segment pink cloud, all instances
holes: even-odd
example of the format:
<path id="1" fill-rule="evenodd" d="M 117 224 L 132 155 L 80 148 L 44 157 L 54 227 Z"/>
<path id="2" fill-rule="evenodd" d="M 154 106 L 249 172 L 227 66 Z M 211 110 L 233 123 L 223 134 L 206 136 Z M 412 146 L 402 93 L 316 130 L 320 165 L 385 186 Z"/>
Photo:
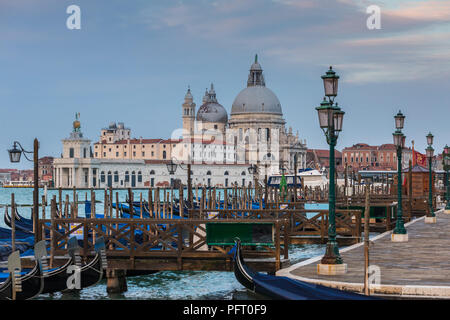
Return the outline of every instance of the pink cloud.
<path id="1" fill-rule="evenodd" d="M 427 1 L 423 1 L 416 4 L 406 4 L 398 8 L 394 9 L 382 9 L 382 13 L 396 18 L 400 18 L 407 19 L 423 21 L 446 21 L 450 20 L 450 1 L 446 0 L 431 0 Z"/>

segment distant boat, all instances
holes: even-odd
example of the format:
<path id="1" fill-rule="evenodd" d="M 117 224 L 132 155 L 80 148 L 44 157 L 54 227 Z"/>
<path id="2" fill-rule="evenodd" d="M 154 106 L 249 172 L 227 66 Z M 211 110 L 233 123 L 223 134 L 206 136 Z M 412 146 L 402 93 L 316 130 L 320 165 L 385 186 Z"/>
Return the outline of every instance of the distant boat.
<path id="1" fill-rule="evenodd" d="M 268 186 L 270 187 L 274 187 L 279 188 L 282 177 L 282 175 L 270 175 L 268 179 Z M 285 175 L 287 187 L 294 187 L 294 181 L 295 176 L 293 175 Z M 296 186 L 297 188 L 301 188 L 301 181 L 300 176 L 297 176 L 297 182 Z"/>
<path id="2" fill-rule="evenodd" d="M 299 172 L 298 176 L 302 179 L 303 179 L 304 185 L 308 187 L 314 187 L 318 186 L 321 187 L 325 186 L 328 182 L 328 178 L 323 170 L 320 171 L 316 169 L 306 169 L 300 172 Z"/>
<path id="3" fill-rule="evenodd" d="M 32 181 L 9 181 L 3 184 L 4 189 L 5 188 L 33 188 L 34 186 L 34 182 Z"/>

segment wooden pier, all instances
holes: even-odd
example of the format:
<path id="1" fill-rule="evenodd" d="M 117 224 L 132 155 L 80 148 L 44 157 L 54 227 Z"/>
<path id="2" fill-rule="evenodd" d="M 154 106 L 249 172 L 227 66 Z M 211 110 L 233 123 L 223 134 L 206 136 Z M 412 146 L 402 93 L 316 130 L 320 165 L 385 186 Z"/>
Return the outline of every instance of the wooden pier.
<path id="1" fill-rule="evenodd" d="M 380 284 L 370 284 L 370 293 L 385 296 L 389 298 L 450 298 L 450 216 L 441 210 L 436 213 L 437 219 L 437 224 L 425 224 L 424 217 L 413 220 L 406 225 L 409 238 L 409 242 L 391 242 L 391 231 L 386 232 L 372 239 L 373 244 L 370 245 L 370 265 L 379 268 Z M 347 273 L 343 275 L 317 275 L 317 266 L 322 256 L 315 257 L 278 271 L 276 275 L 289 277 L 303 281 L 354 292 L 364 293 L 364 247 L 362 243 L 340 250 L 341 255 L 348 268 Z"/>

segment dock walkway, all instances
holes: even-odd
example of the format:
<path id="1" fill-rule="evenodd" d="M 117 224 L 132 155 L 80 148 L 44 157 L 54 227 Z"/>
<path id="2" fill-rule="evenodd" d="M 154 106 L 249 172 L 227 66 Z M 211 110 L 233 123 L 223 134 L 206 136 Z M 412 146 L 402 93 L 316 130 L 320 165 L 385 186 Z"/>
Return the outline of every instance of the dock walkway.
<path id="1" fill-rule="evenodd" d="M 408 297 L 450 298 L 450 216 L 441 210 L 436 212 L 437 224 L 425 224 L 423 217 L 414 220 L 405 225 L 409 236 L 409 242 L 397 243 L 391 241 L 391 231 L 386 232 L 371 239 L 369 262 L 371 266 L 375 265 L 380 268 L 380 285 L 370 284 L 370 292 L 375 294 Z M 315 257 L 301 262 L 288 268 L 279 270 L 276 274 L 280 276 L 286 276 L 303 281 L 354 292 L 364 292 L 364 242 L 340 250 L 341 255 L 348 268 L 345 275 L 326 276 L 317 274 L 317 266 L 322 256 Z"/>

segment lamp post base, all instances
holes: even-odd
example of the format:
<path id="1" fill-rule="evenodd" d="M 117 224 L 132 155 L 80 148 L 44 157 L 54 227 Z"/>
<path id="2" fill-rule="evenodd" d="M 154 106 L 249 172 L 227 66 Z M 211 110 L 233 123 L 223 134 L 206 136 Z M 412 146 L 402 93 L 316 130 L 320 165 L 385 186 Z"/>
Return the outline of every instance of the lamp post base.
<path id="1" fill-rule="evenodd" d="M 317 264 L 317 274 L 320 275 L 341 275 L 346 274 L 347 270 L 347 264 L 325 264 L 319 263 L 321 264 Z"/>
<path id="2" fill-rule="evenodd" d="M 428 224 L 435 224 L 436 222 L 436 217 L 425 217 L 425 223 Z"/>
<path id="3" fill-rule="evenodd" d="M 398 234 L 392 233 L 391 237 L 391 241 L 394 242 L 408 242 L 408 234 Z"/>

